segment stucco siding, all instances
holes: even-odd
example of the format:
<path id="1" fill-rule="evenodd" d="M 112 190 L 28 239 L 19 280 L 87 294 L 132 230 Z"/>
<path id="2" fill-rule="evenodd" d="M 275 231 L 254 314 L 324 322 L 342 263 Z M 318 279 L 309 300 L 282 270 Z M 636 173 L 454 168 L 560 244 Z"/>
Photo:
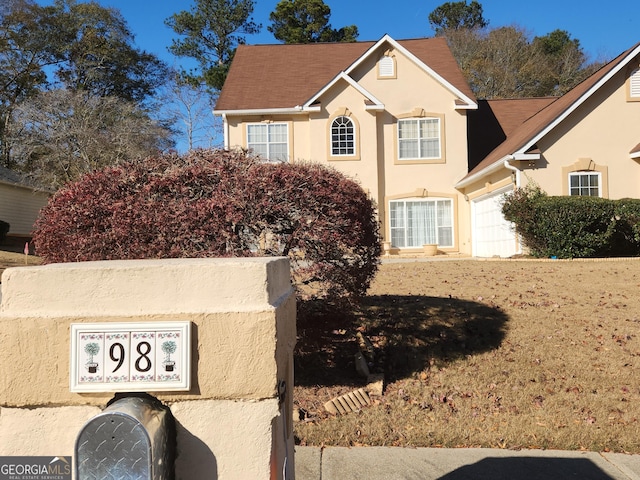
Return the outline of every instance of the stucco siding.
<path id="1" fill-rule="evenodd" d="M 33 229 L 33 225 L 38 216 L 40 209 L 45 206 L 48 200 L 48 194 L 36 191 L 18 186 L 0 183 L 0 219 L 10 224 L 9 235 L 30 235 Z"/>
<path id="2" fill-rule="evenodd" d="M 567 176 L 566 171 L 582 159 L 590 159 L 596 167 L 607 168 L 607 187 L 603 195 L 613 199 L 629 197 L 640 198 L 640 163 L 630 158 L 630 151 L 640 140 L 640 103 L 627 101 L 625 87 L 625 75 L 623 71 L 602 87 L 564 121 L 540 141 L 538 145 L 542 152 L 542 159 L 537 162 L 536 168 L 527 170 L 527 175 L 550 195 L 566 195 Z"/>

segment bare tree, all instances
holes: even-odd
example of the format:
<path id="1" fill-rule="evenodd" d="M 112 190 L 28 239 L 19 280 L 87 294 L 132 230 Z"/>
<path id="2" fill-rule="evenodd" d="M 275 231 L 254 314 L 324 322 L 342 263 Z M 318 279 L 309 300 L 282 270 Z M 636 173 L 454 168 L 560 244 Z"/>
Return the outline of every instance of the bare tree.
<path id="1" fill-rule="evenodd" d="M 67 90 L 51 90 L 26 100 L 17 106 L 13 113 L 7 138 L 19 167 L 30 174 L 41 185 L 56 189 L 67 182 L 78 179 L 82 174 L 124 161 L 142 158 L 166 149 L 172 146 L 170 130 L 151 118 L 135 104 L 115 97 L 97 97 L 85 92 L 74 92 Z"/>
<path id="2" fill-rule="evenodd" d="M 186 144 L 188 151 L 199 147 L 206 148 L 221 146 L 222 126 L 213 114 L 213 110 L 217 96 L 204 84 L 186 80 L 183 76 L 176 72 L 162 94 L 162 101 L 161 112 L 163 116 L 172 120 L 176 126 L 176 138 L 179 144 Z"/>

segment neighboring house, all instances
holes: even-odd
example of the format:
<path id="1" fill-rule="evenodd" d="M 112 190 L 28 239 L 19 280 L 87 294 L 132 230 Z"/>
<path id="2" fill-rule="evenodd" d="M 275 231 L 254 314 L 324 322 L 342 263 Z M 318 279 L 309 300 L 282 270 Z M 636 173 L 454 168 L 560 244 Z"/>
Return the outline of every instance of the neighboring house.
<path id="1" fill-rule="evenodd" d="M 392 253 L 418 253 L 424 244 L 436 244 L 442 253 L 509 257 L 521 251 L 511 225 L 503 219 L 500 209 L 501 196 L 532 181 L 552 195 L 597 195 L 611 198 L 640 197 L 640 44 L 621 55 L 561 98 L 476 101 L 443 38 L 435 38 L 397 41 L 386 35 L 377 42 L 289 45 L 239 46 L 214 113 L 223 116 L 226 148 L 244 147 L 273 161 L 311 161 L 329 164 L 358 180 L 378 205 L 383 241 L 391 243 Z"/>
<path id="2" fill-rule="evenodd" d="M 9 237 L 16 239 L 23 238 L 30 238 L 33 230 L 33 226 L 41 208 L 46 205 L 51 192 L 34 186 L 21 175 L 4 167 L 0 167 L 0 220 L 10 223 Z"/>

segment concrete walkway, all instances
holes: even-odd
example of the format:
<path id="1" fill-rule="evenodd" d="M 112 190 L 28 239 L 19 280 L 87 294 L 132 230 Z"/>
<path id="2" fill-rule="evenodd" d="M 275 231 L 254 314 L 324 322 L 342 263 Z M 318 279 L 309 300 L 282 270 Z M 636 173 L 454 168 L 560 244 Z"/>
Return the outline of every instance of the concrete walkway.
<path id="1" fill-rule="evenodd" d="M 542 450 L 450 449 L 379 447 L 359 447 L 355 448 L 337 447 L 297 447 L 295 451 L 295 462 L 296 480 L 534 480 L 640 480 L 640 455 L 588 452 Z"/>

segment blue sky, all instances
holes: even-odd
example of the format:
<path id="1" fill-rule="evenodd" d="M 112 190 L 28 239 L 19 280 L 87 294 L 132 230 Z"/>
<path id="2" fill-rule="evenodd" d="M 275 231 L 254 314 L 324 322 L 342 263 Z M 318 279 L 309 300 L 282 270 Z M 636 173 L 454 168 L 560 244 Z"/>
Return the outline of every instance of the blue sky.
<path id="1" fill-rule="evenodd" d="M 533 35 L 543 35 L 557 29 L 567 30 L 573 37 L 579 39 L 585 51 L 593 60 L 605 58 L 610 59 L 640 41 L 640 31 L 637 27 L 637 16 L 638 0 L 610 0 L 606 2 L 591 0 L 541 0 L 531 1 L 485 0 L 480 2 L 483 6 L 485 19 L 489 20 L 491 27 L 517 24 L 527 29 Z M 386 33 L 397 39 L 418 38 L 433 35 L 428 22 L 428 14 L 445 1 L 437 0 L 416 1 L 412 0 L 325 0 L 331 9 L 331 23 L 334 28 L 355 24 L 359 30 L 359 40 L 378 40 Z M 192 1 L 183 0 L 98 0 L 102 5 L 115 7 L 121 11 L 135 35 L 138 46 L 155 53 L 171 63 L 175 60 L 166 50 L 174 33 L 164 25 L 164 20 L 177 11 L 191 9 Z M 247 44 L 277 43 L 266 27 L 270 24 L 269 15 L 275 8 L 279 0 L 256 0 L 253 20 L 263 25 L 261 33 L 247 38 Z M 51 3 L 45 0 L 40 3 Z"/>
<path id="2" fill-rule="evenodd" d="M 590 60 L 609 60 L 640 41 L 640 31 L 637 27 L 637 0 L 610 0 L 606 2 L 591 0 L 541 0 L 529 1 L 507 0 L 481 0 L 485 17 L 492 28 L 517 24 L 529 31 L 531 36 L 544 35 L 556 29 L 563 29 L 579 40 Z M 359 30 L 359 40 L 378 40 L 387 33 L 396 39 L 420 38 L 434 36 L 428 21 L 429 14 L 445 0 L 396 0 L 392 2 L 380 0 L 324 0 L 331 9 L 331 25 L 335 28 L 356 24 Z M 164 24 L 165 19 L 181 10 L 189 10 L 193 3 L 189 0 L 98 0 L 99 4 L 116 8 L 122 13 L 135 37 L 138 47 L 156 54 L 172 66 L 187 68 L 194 65 L 194 61 L 174 57 L 166 50 L 174 36 L 173 31 Z M 261 33 L 247 37 L 247 43 L 252 44 L 278 43 L 267 29 L 270 14 L 280 0 L 256 0 L 253 19 L 262 25 Z M 178 139 L 177 150 L 184 151 L 184 140 Z M 36 0 L 41 4 L 51 4 L 54 0 Z"/>

